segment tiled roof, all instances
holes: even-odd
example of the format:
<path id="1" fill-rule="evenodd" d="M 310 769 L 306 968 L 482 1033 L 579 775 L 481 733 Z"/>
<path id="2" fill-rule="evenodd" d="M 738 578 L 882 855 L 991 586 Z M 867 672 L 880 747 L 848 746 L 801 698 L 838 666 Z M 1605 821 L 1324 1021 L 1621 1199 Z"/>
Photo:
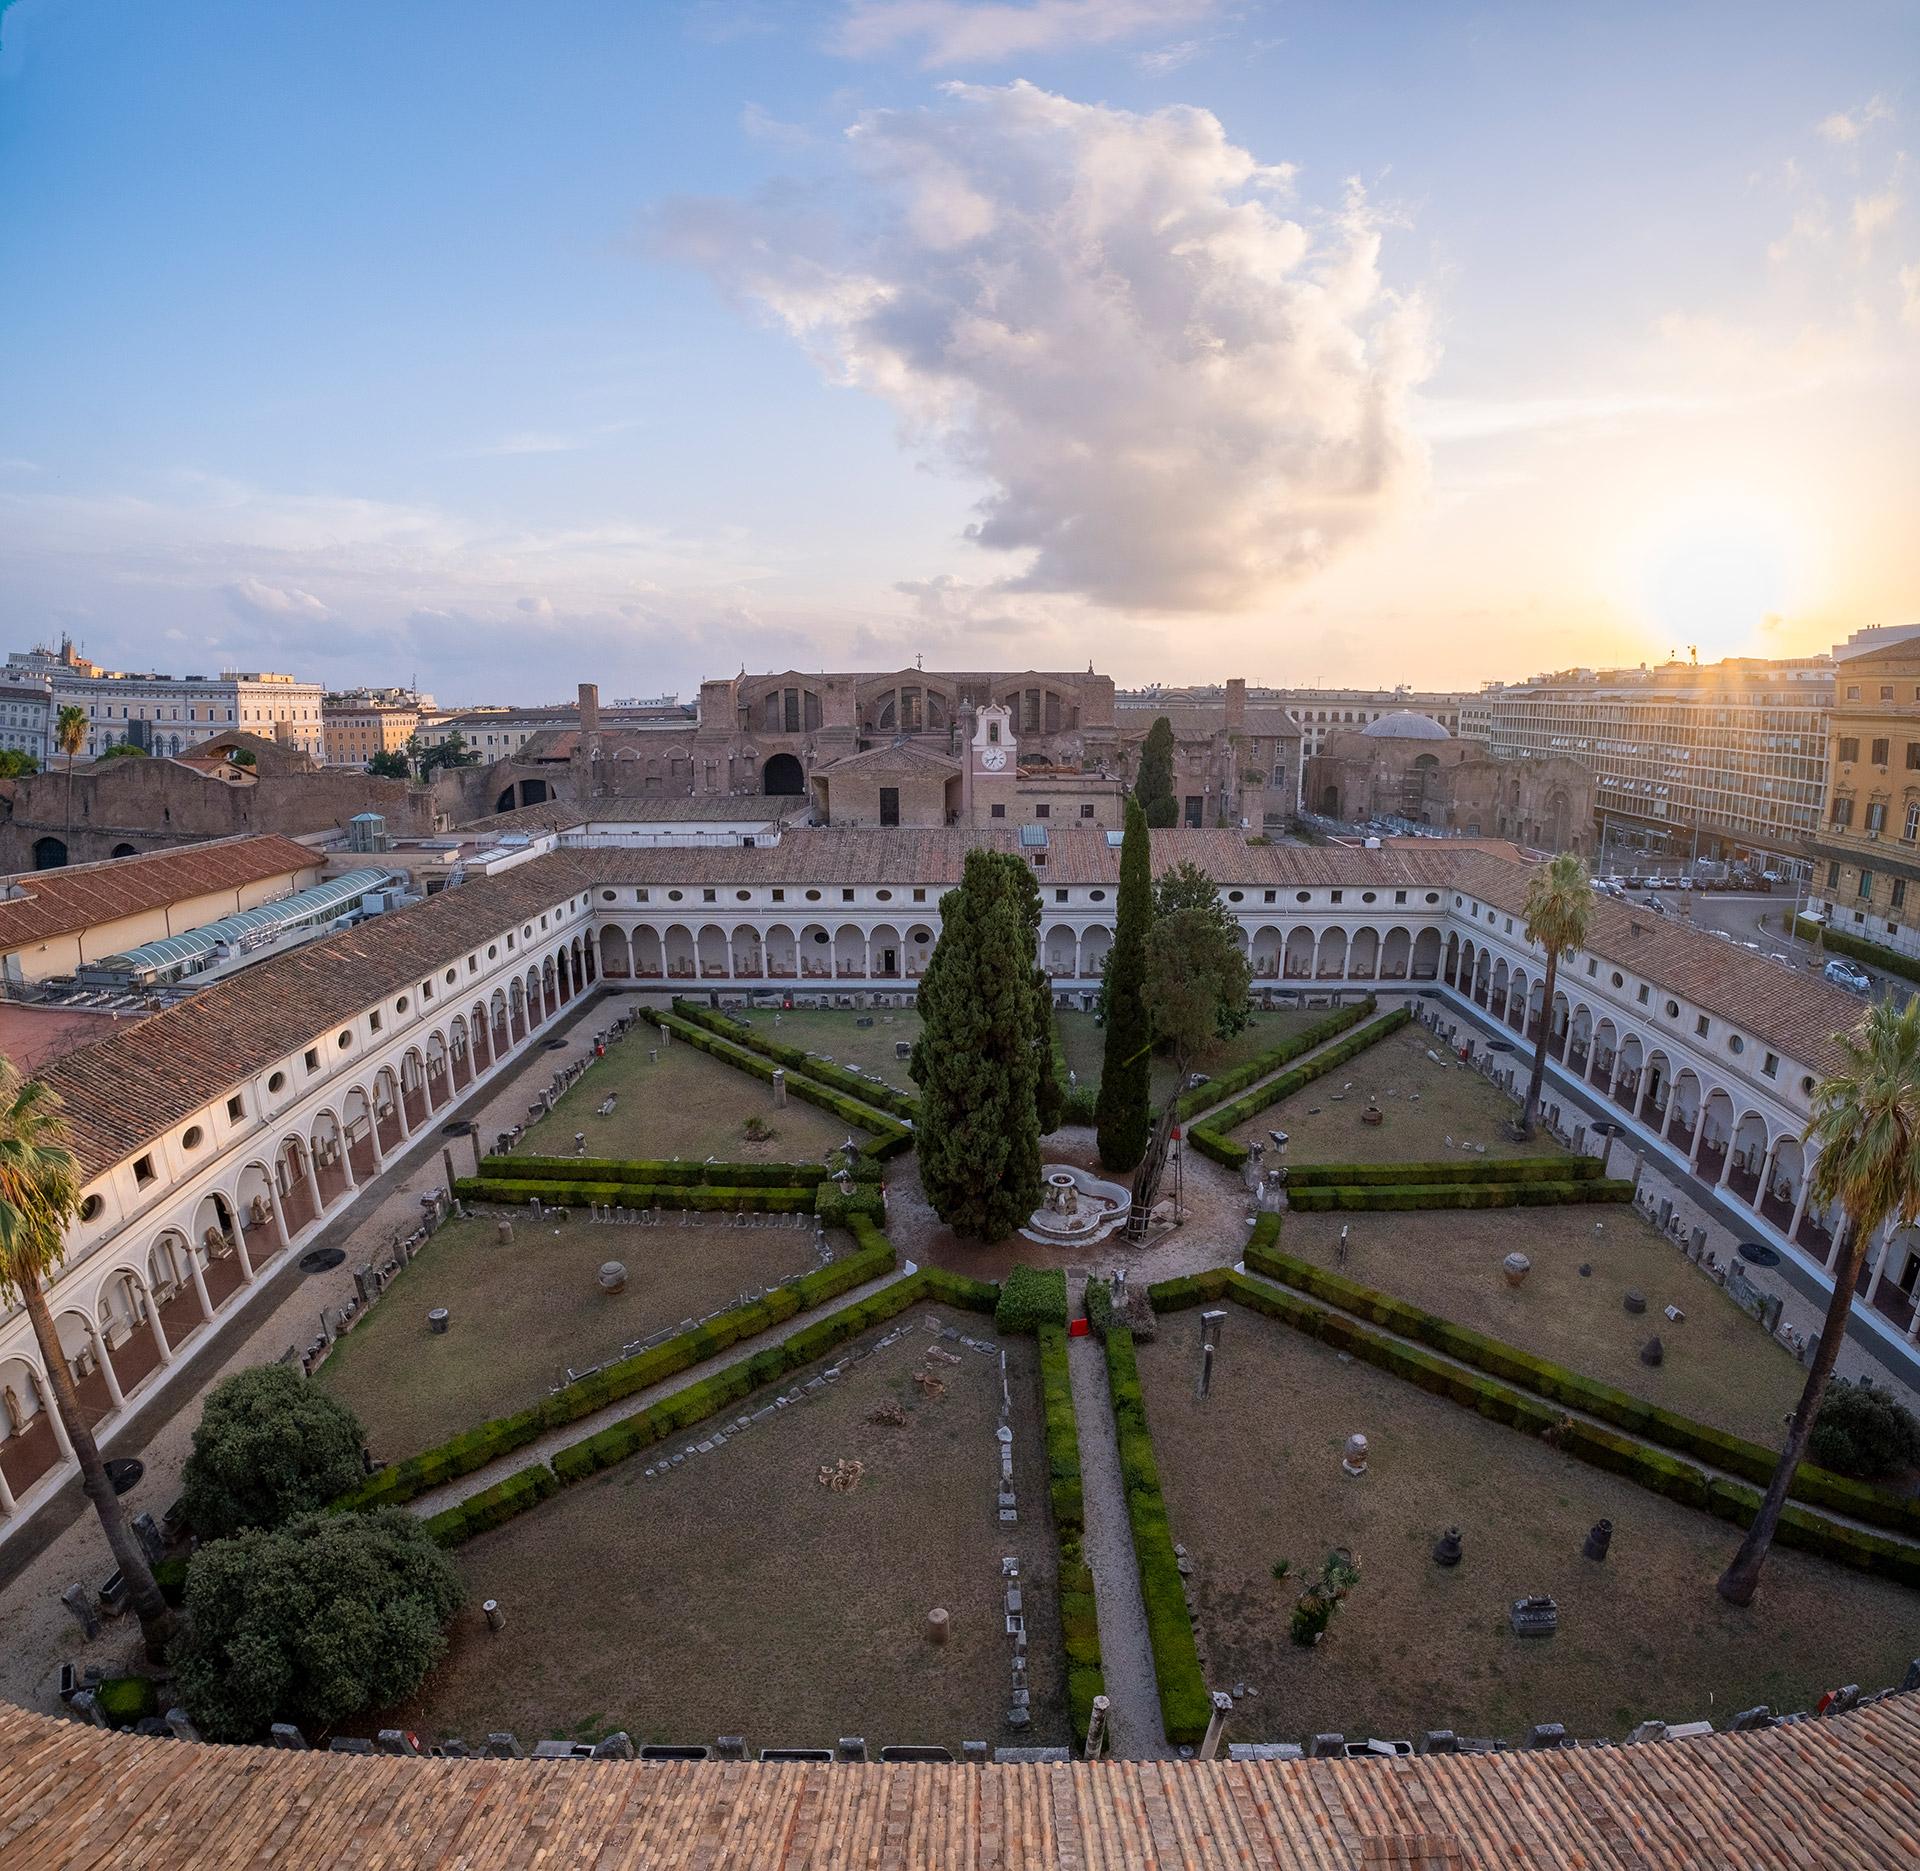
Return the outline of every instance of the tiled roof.
<path id="1" fill-rule="evenodd" d="M 735 795 L 703 794 L 661 797 L 646 795 L 595 799 L 582 803 L 552 801 L 470 821 L 459 829 L 478 835 L 510 831 L 568 830 L 591 823 L 769 822 L 807 814 L 808 802 L 799 795 Z"/>
<path id="2" fill-rule="evenodd" d="M 279 875 L 323 866 L 324 856 L 292 840 L 277 836 L 250 836 L 193 844 L 132 857 L 17 875 L 11 881 L 27 894 L 0 902 L 0 953 L 211 893 L 235 889 Z"/>
<path id="3" fill-rule="evenodd" d="M 422 981 L 513 924 L 564 901 L 582 886 L 578 860 L 570 854 L 551 854 L 260 961 L 129 1029 L 64 1057 L 43 1075 L 63 1100 L 84 1176 L 94 1176 L 186 1119 L 249 1075 L 311 1044 L 316 1036 L 385 996 Z"/>
<path id="4" fill-rule="evenodd" d="M 1808 971 L 1768 959 L 1671 917 L 1596 893 L 1585 952 L 1658 983 L 1686 1001 L 1770 1042 L 1787 1056 L 1817 1071 L 1832 1067 L 1841 1055 L 1833 1037 L 1859 1024 L 1862 1003 Z M 1529 868 L 1478 851 L 1460 855 L 1453 885 L 1516 917 L 1523 907 Z"/>
<path id="5" fill-rule="evenodd" d="M 1137 740 L 1149 732 L 1154 721 L 1165 715 L 1177 740 L 1198 740 L 1226 730 L 1226 709 L 1224 701 L 1203 703 L 1176 703 L 1159 706 L 1124 709 L 1117 718 L 1122 739 Z M 1260 737 L 1293 737 L 1299 734 L 1299 726 L 1289 710 L 1277 705 L 1248 704 L 1244 711 L 1243 733 Z"/>
<path id="6" fill-rule="evenodd" d="M 1396 1866 L 1443 1871 L 1911 1871 L 1920 1859 L 1920 1709 L 1908 1694 L 1842 1716 L 1750 1733 L 1625 1747 L 1299 1762 L 1113 1762 L 1094 1765 L 784 1765 L 468 1760 L 284 1752 L 136 1737 L 0 1709 L 0 1840 L 13 1871 L 100 1871 L 130 1863 L 154 1871 L 272 1862 L 277 1867 L 440 1866 L 669 1871 L 1133 1871 L 1347 1871 Z"/>

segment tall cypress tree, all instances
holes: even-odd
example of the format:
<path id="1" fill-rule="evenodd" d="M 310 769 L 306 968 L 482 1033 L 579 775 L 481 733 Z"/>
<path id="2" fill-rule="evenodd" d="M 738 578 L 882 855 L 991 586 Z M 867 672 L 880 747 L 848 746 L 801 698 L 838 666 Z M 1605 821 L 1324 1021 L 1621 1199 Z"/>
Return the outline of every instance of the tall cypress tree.
<path id="1" fill-rule="evenodd" d="M 1137 798 L 1127 802 L 1114 940 L 1107 960 L 1103 1068 L 1096 1112 L 1099 1154 L 1103 1166 L 1112 1171 L 1130 1171 L 1141 1159 L 1149 1138 L 1149 1103 L 1152 1060 L 1152 1027 L 1145 1000 L 1146 946 L 1153 919 L 1153 892 L 1147 818 Z"/>
<path id="2" fill-rule="evenodd" d="M 1013 867 L 1009 873 L 1033 962 L 1031 981 L 1030 1041 L 1035 1053 L 1035 1100 L 1039 1134 L 1044 1136 L 1058 1128 L 1064 1112 L 1065 1089 L 1055 1070 L 1053 1013 L 1051 981 L 1040 961 L 1039 942 L 1042 918 L 1042 895 L 1032 868 L 1016 856 L 1003 853 L 1003 861 Z"/>
<path id="3" fill-rule="evenodd" d="M 1143 744 L 1133 795 L 1145 813 L 1147 825 L 1152 828 L 1167 828 L 1175 825 L 1179 815 L 1173 784 L 1173 734 L 1169 718 L 1162 716 L 1154 721 Z"/>
<path id="4" fill-rule="evenodd" d="M 1034 939 L 1026 923 L 1019 876 L 1026 868 L 1018 857 L 976 848 L 967 857 L 962 883 L 941 901 L 941 935 L 918 992 L 922 1025 L 910 1066 L 921 1095 L 916 1144 L 923 1185 L 935 1212 L 959 1233 L 992 1243 L 1025 1222 L 1041 1201 L 1034 1036 Z"/>

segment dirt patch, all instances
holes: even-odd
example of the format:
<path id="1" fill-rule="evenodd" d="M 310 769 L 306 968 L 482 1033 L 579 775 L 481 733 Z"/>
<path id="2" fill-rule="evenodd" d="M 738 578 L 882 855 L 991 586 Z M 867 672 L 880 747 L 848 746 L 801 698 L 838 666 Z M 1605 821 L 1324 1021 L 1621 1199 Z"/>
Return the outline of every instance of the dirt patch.
<path id="1" fill-rule="evenodd" d="M 1329 1016 L 1325 1008 L 1314 1010 L 1255 1011 L 1245 1029 L 1197 1064 L 1199 1070 L 1215 1076 L 1278 1046 Z M 1083 1085 L 1097 1088 L 1103 1071 L 1104 1029 L 1089 1012 L 1057 1011 L 1055 1020 L 1069 1068 Z M 1170 1060 L 1155 1058 L 1150 1097 L 1157 1108 L 1173 1090 L 1173 1070 Z"/>

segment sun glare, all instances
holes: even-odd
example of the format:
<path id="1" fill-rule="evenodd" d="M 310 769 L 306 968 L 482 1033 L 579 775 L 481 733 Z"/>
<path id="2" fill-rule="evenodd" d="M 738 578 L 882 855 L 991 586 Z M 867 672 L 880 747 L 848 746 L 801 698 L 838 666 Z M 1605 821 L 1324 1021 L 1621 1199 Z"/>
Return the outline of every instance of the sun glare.
<path id="1" fill-rule="evenodd" d="M 1809 555 L 1804 533 L 1795 517 L 1779 502 L 1742 492 L 1718 490 L 1665 505 L 1652 519 L 1630 554 L 1630 593 L 1635 608 L 1655 634 L 1683 657 L 1695 647 L 1702 661 L 1762 651 L 1761 635 L 1768 618 L 1791 615 L 1804 601 Z"/>

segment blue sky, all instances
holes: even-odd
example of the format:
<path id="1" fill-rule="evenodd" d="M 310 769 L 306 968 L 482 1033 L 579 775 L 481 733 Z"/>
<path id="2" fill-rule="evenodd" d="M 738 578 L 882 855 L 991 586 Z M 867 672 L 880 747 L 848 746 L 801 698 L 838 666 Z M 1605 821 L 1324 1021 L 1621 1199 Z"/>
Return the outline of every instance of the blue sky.
<path id="1" fill-rule="evenodd" d="M 12 645 L 69 631 L 114 667 L 285 667 L 335 683 L 414 677 L 451 700 L 554 698 L 586 678 L 621 696 L 679 690 L 734 667 L 1083 665 L 1141 678 L 1470 684 L 1570 662 L 1817 649 L 1859 625 L 1920 620 L 1920 236 L 1912 158 L 1920 8 L 1885 6 L 1363 6 L 1188 0 L 860 0 L 812 5 L 172 5 L 18 0 L 0 16 L 0 286 L 9 367 L 0 399 L 0 611 Z"/>

